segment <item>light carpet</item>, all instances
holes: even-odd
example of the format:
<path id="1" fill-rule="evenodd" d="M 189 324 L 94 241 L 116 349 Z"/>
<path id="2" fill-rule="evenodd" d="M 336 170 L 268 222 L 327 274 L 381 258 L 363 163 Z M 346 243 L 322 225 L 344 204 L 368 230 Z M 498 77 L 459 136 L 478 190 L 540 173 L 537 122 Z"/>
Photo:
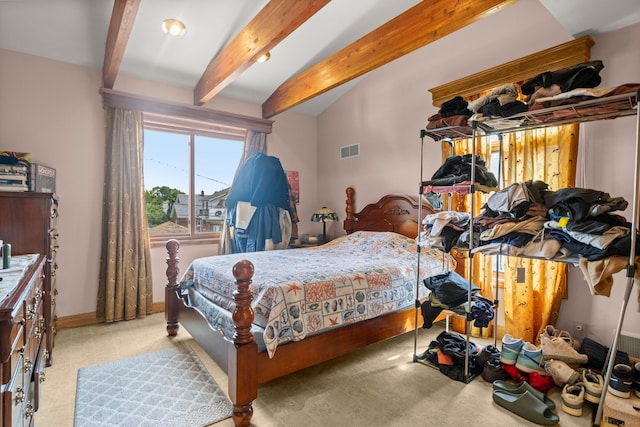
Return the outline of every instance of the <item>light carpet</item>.
<path id="1" fill-rule="evenodd" d="M 189 427 L 206 426 L 232 416 L 233 406 L 206 370 L 191 348 L 185 345 L 182 349 L 172 348 L 106 363 L 78 369 L 74 421 L 74 427 L 139 427 L 146 426 Z"/>

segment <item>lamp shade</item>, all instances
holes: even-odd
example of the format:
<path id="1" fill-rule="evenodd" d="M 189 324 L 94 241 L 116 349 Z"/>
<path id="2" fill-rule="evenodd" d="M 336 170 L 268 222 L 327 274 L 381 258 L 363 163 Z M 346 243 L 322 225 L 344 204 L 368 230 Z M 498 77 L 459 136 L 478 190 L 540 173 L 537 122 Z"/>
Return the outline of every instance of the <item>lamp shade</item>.
<path id="1" fill-rule="evenodd" d="M 327 222 L 338 221 L 338 216 L 335 212 L 330 209 L 326 207 L 323 207 L 314 212 L 311 218 L 311 222 Z"/>
<path id="2" fill-rule="evenodd" d="M 326 222 L 338 221 L 338 217 L 336 213 L 330 209 L 326 207 L 322 207 L 322 208 L 315 211 L 311 218 L 312 222 L 323 222 L 323 232 L 322 243 L 327 243 L 326 230 Z"/>

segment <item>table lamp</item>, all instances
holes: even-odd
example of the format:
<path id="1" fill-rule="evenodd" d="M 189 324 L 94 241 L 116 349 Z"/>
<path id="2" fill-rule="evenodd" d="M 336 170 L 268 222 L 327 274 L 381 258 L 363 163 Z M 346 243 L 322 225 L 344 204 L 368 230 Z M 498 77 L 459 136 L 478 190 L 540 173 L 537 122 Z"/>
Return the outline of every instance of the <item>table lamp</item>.
<path id="1" fill-rule="evenodd" d="M 311 222 L 323 222 L 323 236 L 322 243 L 327 243 L 326 234 L 326 222 L 337 221 L 338 217 L 336 213 L 327 207 L 323 207 L 314 212 L 311 218 Z"/>

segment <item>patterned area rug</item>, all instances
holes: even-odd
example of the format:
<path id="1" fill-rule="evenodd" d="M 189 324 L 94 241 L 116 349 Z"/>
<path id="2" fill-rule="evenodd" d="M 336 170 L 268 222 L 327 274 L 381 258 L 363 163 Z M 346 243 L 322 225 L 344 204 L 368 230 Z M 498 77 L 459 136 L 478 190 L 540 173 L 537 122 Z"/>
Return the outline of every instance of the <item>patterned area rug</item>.
<path id="1" fill-rule="evenodd" d="M 183 350 L 172 348 L 129 358 L 78 369 L 74 422 L 74 427 L 133 427 L 146 426 L 189 427 L 206 426 L 232 416 L 233 406 L 201 363 L 192 349 L 186 346 Z"/>

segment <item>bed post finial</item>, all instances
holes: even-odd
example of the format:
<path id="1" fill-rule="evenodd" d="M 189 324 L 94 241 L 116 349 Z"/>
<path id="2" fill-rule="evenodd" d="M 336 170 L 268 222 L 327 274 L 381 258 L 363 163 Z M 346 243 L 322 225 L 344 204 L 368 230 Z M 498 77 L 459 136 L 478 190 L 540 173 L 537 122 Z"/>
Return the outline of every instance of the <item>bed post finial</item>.
<path id="1" fill-rule="evenodd" d="M 242 260 L 233 265 L 233 275 L 236 280 L 237 289 L 233 293 L 233 299 L 236 305 L 233 314 L 233 319 L 235 326 L 235 332 L 233 338 L 234 343 L 238 345 L 247 343 L 253 341 L 253 337 L 250 331 L 252 323 L 254 319 L 254 313 L 251 304 L 253 295 L 249 289 L 254 272 L 254 266 L 249 260 Z"/>
<path id="2" fill-rule="evenodd" d="M 355 191 L 353 187 L 346 187 L 346 194 L 347 197 L 346 202 L 346 216 L 344 222 L 344 227 L 346 234 L 351 234 L 354 230 L 353 222 L 355 221 L 354 215 L 355 209 Z"/>
<path id="3" fill-rule="evenodd" d="M 176 336 L 179 328 L 178 319 L 178 311 L 179 287 L 177 282 L 177 278 L 179 273 L 179 258 L 177 255 L 181 244 L 175 239 L 169 239 L 166 244 L 168 255 L 166 259 L 167 267 L 166 273 L 167 279 L 167 284 L 165 290 L 165 318 L 167 322 L 166 328 L 169 336 Z"/>

